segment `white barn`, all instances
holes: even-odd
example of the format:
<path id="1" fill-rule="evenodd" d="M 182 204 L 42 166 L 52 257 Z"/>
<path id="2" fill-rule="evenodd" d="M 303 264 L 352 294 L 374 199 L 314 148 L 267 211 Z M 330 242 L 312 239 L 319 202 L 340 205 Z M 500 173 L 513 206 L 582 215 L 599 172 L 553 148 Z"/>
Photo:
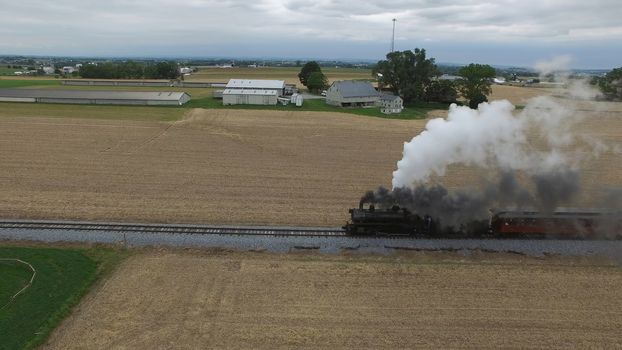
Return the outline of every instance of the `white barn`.
<path id="1" fill-rule="evenodd" d="M 285 95 L 285 82 L 282 80 L 268 80 L 246 79 L 230 79 L 225 88 L 222 95 L 223 99 L 223 105 L 236 105 L 243 104 L 266 105 L 276 105 L 278 101 L 278 97 Z"/>
<path id="2" fill-rule="evenodd" d="M 27 102 L 50 103 L 81 104 L 102 104 L 125 105 L 182 105 L 186 103 L 191 99 L 190 95 L 184 92 L 158 91 L 151 92 L 143 91 L 114 91 L 92 90 L 66 90 L 44 89 L 0 89 L 0 102 Z"/>
<path id="3" fill-rule="evenodd" d="M 285 85 L 285 81 L 281 80 L 269 80 L 247 79 L 230 79 L 225 88 L 228 89 L 256 90 L 271 90 L 276 91 L 279 96 L 284 95 Z"/>
<path id="4" fill-rule="evenodd" d="M 265 90 L 243 89 L 225 89 L 222 94 L 223 101 L 223 105 L 240 105 L 244 104 L 261 105 L 276 105 L 278 100 L 278 93 L 274 90 Z"/>

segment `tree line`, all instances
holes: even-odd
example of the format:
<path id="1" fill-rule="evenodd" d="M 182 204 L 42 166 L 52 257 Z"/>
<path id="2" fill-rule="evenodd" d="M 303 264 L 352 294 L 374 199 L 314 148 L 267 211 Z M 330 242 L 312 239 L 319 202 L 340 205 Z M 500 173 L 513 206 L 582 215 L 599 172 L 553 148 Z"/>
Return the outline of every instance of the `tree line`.
<path id="1" fill-rule="evenodd" d="M 492 81 L 498 72 L 490 65 L 473 63 L 459 68 L 454 72 L 459 78 L 453 81 L 437 79 L 441 74 L 432 57 L 427 59 L 425 49 L 417 49 L 413 51 L 398 51 L 387 54 L 386 59 L 378 62 L 372 71 L 372 76 L 377 79 L 380 88 L 385 88 L 402 97 L 405 103 L 428 102 L 437 102 L 448 103 L 455 102 L 459 95 L 463 97 L 471 108 L 476 108 L 481 102 L 487 102 L 487 96 L 492 93 Z M 593 81 L 600 89 L 605 99 L 612 100 L 622 100 L 622 67 L 613 70 L 601 77 L 597 78 Z"/>
<path id="2" fill-rule="evenodd" d="M 80 76 L 84 78 L 107 79 L 176 79 L 180 77 L 178 66 L 175 62 L 160 62 L 153 64 L 143 64 L 131 61 L 124 62 L 109 62 L 97 64 L 89 64 L 83 65 L 80 69 Z"/>
<path id="3" fill-rule="evenodd" d="M 622 100 L 622 67 L 620 67 L 612 70 L 602 77 L 597 78 L 592 82 L 599 87 L 603 94 L 603 97 L 608 100 Z"/>
<path id="4" fill-rule="evenodd" d="M 418 102 L 430 102 L 451 103 L 456 102 L 459 94 L 466 99 L 472 108 L 476 108 L 479 103 L 487 101 L 487 97 L 491 92 L 491 83 L 496 74 L 496 70 L 489 65 L 473 64 L 459 68 L 456 73 L 461 77 L 455 81 L 438 79 L 441 73 L 435 62 L 434 58 L 426 58 L 426 50 L 417 48 L 413 51 L 409 50 L 392 52 L 386 55 L 386 59 L 378 62 L 372 70 L 372 77 L 377 80 L 380 89 L 386 89 L 403 98 L 405 104 L 412 104 Z M 328 80 L 322 72 L 320 65 L 314 61 L 306 62 L 298 75 L 300 82 L 312 92 L 318 92 L 328 87 Z"/>
<path id="5" fill-rule="evenodd" d="M 472 63 L 457 70 L 458 79 L 454 81 L 437 79 L 441 74 L 433 58 L 427 58 L 425 49 L 417 48 L 413 51 L 409 50 L 392 52 L 386 55 L 386 59 L 378 62 L 372 71 L 372 76 L 377 79 L 380 88 L 385 88 L 402 97 L 406 105 L 418 102 L 432 102 L 451 103 L 456 101 L 459 94 L 468 101 L 470 108 L 476 108 L 479 103 L 487 101 L 487 97 L 491 92 L 492 79 L 496 76 L 496 70 L 488 65 Z"/>

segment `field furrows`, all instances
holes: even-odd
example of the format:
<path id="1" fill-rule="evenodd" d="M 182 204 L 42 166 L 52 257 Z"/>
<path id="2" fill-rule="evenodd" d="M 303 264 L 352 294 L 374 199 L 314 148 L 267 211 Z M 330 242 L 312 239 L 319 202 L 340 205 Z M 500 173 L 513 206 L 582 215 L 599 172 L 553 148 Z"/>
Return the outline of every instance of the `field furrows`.
<path id="1" fill-rule="evenodd" d="M 191 109 L 182 119 L 172 122 L 62 118 L 49 118 L 35 113 L 32 117 L 12 117 L 10 111 L 0 111 L 0 191 L 3 203 L 0 207 L 0 218 L 61 219 L 139 222 L 309 226 L 342 226 L 347 218 L 347 209 L 356 206 L 361 195 L 368 190 L 390 185 L 396 162 L 401 158 L 403 143 L 419 133 L 425 125 L 425 120 L 388 120 L 335 113 Z M 582 194 L 574 206 L 593 206 L 607 189 L 620 187 L 622 120 L 622 103 L 600 103 L 595 107 L 586 102 L 577 131 L 614 146 L 596 154 L 582 153 Z M 464 165 L 452 165 L 444 177 L 436 179 L 450 188 L 471 186 L 490 174 Z M 530 89 L 505 87 L 494 92 L 519 102 L 537 93 Z"/>
<path id="2" fill-rule="evenodd" d="M 52 336 L 48 348 L 55 349 L 85 348 L 100 349 L 115 347 L 142 348 L 172 347 L 179 348 L 328 348 L 359 349 L 435 347 L 440 348 L 472 347 L 479 348 L 520 347 L 614 347 L 622 345 L 619 329 L 622 325 L 622 300 L 618 291 L 622 283 L 620 268 L 560 258 L 537 259 L 502 255 L 483 255 L 466 258 L 453 255 L 423 253 L 384 257 L 250 254 L 246 253 L 182 253 L 161 252 L 140 255 L 131 259 L 99 290 Z"/>

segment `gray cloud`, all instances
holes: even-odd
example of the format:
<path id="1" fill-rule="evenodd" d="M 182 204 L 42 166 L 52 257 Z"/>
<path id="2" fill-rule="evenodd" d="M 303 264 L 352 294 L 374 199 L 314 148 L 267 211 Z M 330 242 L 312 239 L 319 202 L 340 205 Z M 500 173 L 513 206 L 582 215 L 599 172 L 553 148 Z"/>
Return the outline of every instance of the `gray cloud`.
<path id="1" fill-rule="evenodd" d="M 434 42 L 445 48 L 458 44 L 471 43 L 478 46 L 503 49 L 509 45 L 520 45 L 533 50 L 539 45 L 557 48 L 560 54 L 586 43 L 606 48 L 612 43 L 622 40 L 622 23 L 619 19 L 622 4 L 619 0 L 569 1 L 480 1 L 470 0 L 456 1 L 400 0 L 388 2 L 378 0 L 356 1 L 257 0 L 252 2 L 237 0 L 190 0 L 182 2 L 170 0 L 121 0 L 95 1 L 57 0 L 53 1 L 25 0 L 20 2 L 7 0 L 1 7 L 0 53 L 57 54 L 119 54 L 142 55 L 136 49 L 140 47 L 165 49 L 161 54 L 176 55 L 165 50 L 166 46 L 182 49 L 177 55 L 227 55 L 227 52 L 215 52 L 212 46 L 227 47 L 231 54 L 243 55 L 245 46 L 263 42 L 267 50 L 250 49 L 246 55 L 278 56 L 295 50 L 288 46 L 275 51 L 275 42 L 293 45 L 304 51 L 305 42 L 326 42 L 327 46 L 365 44 L 370 48 L 363 58 L 381 58 L 387 50 L 375 51 L 380 47 L 388 47 L 392 18 L 398 18 L 396 37 L 401 50 Z M 327 50 L 313 55 L 319 57 L 342 57 Z"/>

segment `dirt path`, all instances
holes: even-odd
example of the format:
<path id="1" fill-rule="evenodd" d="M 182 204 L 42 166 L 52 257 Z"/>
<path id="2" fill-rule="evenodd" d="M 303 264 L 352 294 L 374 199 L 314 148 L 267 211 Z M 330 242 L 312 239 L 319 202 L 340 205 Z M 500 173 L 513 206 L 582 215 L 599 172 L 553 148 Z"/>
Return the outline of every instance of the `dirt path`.
<path id="1" fill-rule="evenodd" d="M 561 348 L 622 347 L 622 295 L 618 292 L 622 286 L 621 268 L 596 261 L 555 258 L 537 259 L 505 255 L 477 255 L 469 257 L 445 254 L 421 253 L 384 257 L 372 256 L 362 257 L 253 253 L 148 251 L 128 259 L 110 280 L 82 303 L 79 308 L 53 335 L 46 349 L 163 349 L 167 348 L 262 349 L 295 348 L 347 349 L 414 348 L 428 347 L 443 348 L 556 347 Z"/>

